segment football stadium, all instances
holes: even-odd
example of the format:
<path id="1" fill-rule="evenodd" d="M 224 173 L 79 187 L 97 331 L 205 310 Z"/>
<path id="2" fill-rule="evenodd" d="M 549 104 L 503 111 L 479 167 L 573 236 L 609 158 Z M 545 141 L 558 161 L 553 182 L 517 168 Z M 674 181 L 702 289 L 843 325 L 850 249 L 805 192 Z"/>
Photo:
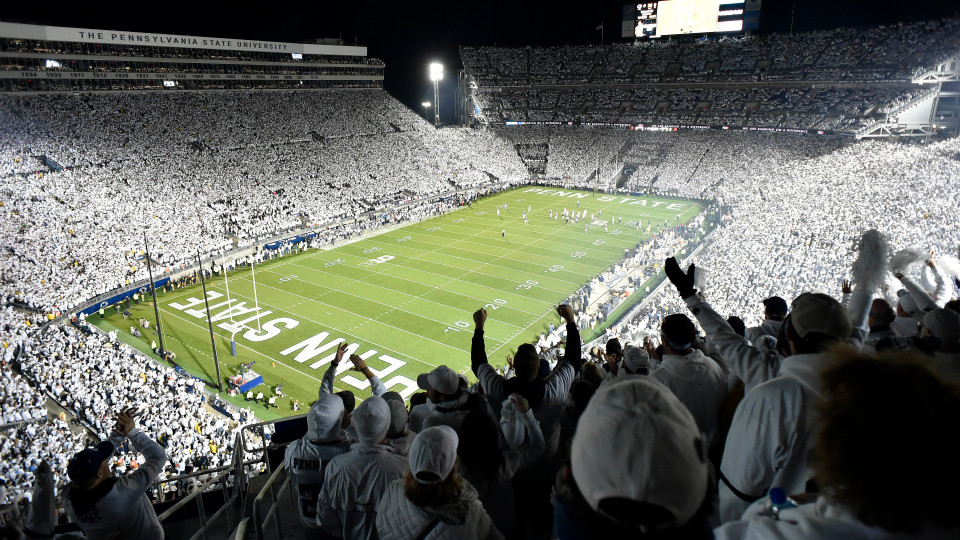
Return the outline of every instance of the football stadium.
<path id="1" fill-rule="evenodd" d="M 957 538 L 960 521 L 937 485 L 960 479 L 950 452 L 960 440 L 960 138 L 960 19 L 934 10 L 884 24 L 812 24 L 758 1 L 661 0 L 606 9 L 576 8 L 604 22 L 562 41 L 469 32 L 448 44 L 454 59 L 416 56 L 417 74 L 403 73 L 413 52 L 389 49 L 389 35 L 368 42 L 300 35 L 290 13 L 289 38 L 262 27 L 136 24 L 137 18 L 105 18 L 101 28 L 51 16 L 46 23 L 0 15 L 0 232 L 0 278 L 4 384 L 0 385 L 0 523 L 6 536 L 62 538 Z M 425 20 L 461 15 L 445 7 Z"/>

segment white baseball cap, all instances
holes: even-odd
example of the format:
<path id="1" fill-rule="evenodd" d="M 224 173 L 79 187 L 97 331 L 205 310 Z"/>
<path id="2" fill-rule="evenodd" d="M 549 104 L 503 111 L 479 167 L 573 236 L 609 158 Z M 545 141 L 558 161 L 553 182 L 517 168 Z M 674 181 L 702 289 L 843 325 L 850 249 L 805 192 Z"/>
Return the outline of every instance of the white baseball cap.
<path id="1" fill-rule="evenodd" d="M 391 421 L 391 411 L 386 401 L 379 396 L 373 395 L 361 403 L 354 411 L 352 416 L 353 422 L 356 427 L 359 442 L 367 444 L 378 444 L 386 437 Z"/>
<path id="2" fill-rule="evenodd" d="M 460 379 L 457 372 L 446 366 L 439 366 L 430 372 L 419 375 L 417 379 L 418 387 L 425 390 L 433 390 L 445 395 L 451 395 L 456 393 L 459 387 Z"/>
<path id="3" fill-rule="evenodd" d="M 450 426 L 442 425 L 425 429 L 418 434 L 411 445 L 408 457 L 411 473 L 420 484 L 438 484 L 448 477 L 456 462 L 459 439 L 455 431 Z"/>
<path id="4" fill-rule="evenodd" d="M 642 348 L 632 344 L 627 344 L 623 351 L 624 364 L 630 371 L 635 373 L 640 369 L 649 369 L 650 365 L 649 354 Z"/>
<path id="5" fill-rule="evenodd" d="M 649 377 L 624 377 L 602 385 L 590 401 L 580 418 L 571 448 L 571 469 L 573 477 L 585 500 L 594 511 L 604 515 L 601 505 L 605 499 L 625 499 L 659 506 L 671 514 L 674 519 L 657 527 L 676 527 L 686 524 L 699 510 L 707 493 L 709 472 L 704 439 L 692 415 L 665 385 Z"/>

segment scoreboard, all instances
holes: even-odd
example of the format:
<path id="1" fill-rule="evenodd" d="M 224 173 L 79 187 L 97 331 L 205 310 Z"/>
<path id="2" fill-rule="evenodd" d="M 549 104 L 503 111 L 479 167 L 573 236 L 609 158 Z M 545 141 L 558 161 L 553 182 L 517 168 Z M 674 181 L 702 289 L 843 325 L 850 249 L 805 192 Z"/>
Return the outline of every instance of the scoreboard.
<path id="1" fill-rule="evenodd" d="M 657 38 L 667 36 L 689 34 L 731 33 L 741 32 L 745 29 L 744 22 L 747 9 L 759 11 L 759 0 L 648 0 L 648 1 L 624 6 L 623 28 L 622 37 L 649 38 Z M 633 31 L 628 35 L 628 29 Z"/>

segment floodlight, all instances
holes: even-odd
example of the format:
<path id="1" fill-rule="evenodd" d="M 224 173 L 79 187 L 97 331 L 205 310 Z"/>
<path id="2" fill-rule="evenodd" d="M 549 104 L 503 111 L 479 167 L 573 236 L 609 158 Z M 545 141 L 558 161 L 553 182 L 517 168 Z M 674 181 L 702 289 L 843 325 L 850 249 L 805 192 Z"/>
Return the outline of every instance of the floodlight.
<path id="1" fill-rule="evenodd" d="M 438 81 L 442 80 L 443 76 L 443 65 L 439 63 L 431 63 L 429 67 L 430 79 L 432 81 Z"/>

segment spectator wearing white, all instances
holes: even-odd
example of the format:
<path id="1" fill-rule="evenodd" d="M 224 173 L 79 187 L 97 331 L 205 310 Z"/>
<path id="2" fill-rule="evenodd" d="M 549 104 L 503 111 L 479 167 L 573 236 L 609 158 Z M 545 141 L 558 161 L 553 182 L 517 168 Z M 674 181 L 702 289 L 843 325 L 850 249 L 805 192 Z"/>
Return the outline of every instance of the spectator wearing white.
<path id="1" fill-rule="evenodd" d="M 471 411 L 475 409 L 486 410 L 486 403 L 479 395 L 464 388 L 457 372 L 446 366 L 442 365 L 437 367 L 429 373 L 420 374 L 417 378 L 418 387 L 427 391 L 429 400 L 436 404 L 434 412 L 423 420 L 422 425 L 424 429 L 439 425 L 448 425 L 459 433 L 464 417 Z"/>
<path id="2" fill-rule="evenodd" d="M 307 414 L 307 431 L 303 438 L 290 444 L 285 453 L 285 463 L 298 495 L 300 516 L 305 537 L 316 537 L 317 521 L 317 503 L 319 492 L 323 486 L 324 474 L 327 466 L 334 457 L 346 453 L 350 450 L 350 445 L 343 437 L 342 422 L 344 407 L 342 399 L 338 396 L 330 394 L 321 394 L 318 399 L 310 408 Z"/>
<path id="3" fill-rule="evenodd" d="M 163 539 L 164 534 L 150 501 L 145 493 L 168 460 L 163 448 L 135 427 L 136 410 L 126 408 L 117 417 L 111 440 L 104 441 L 95 447 L 83 450 L 72 458 L 68 466 L 71 482 L 63 494 L 63 500 L 68 514 L 83 530 L 88 539 L 115 538 Z M 125 437 L 130 437 L 131 442 L 146 458 L 136 471 L 121 477 L 111 477 L 109 466 L 110 458 Z"/>
<path id="4" fill-rule="evenodd" d="M 898 294 L 900 301 L 897 312 L 898 318 L 894 323 L 894 329 L 903 337 L 917 336 L 925 314 L 945 303 L 949 298 L 949 291 L 952 287 L 948 288 L 946 281 L 941 272 L 937 271 L 933 258 L 926 261 L 928 267 L 933 269 L 936 280 L 935 291 L 935 298 L 931 297 L 918 282 L 902 272 L 896 272 L 895 277 L 900 280 L 904 287 Z"/>
<path id="5" fill-rule="evenodd" d="M 572 444 L 570 463 L 558 476 L 554 501 L 554 533 L 558 539 L 659 538 L 712 538 L 708 520 L 715 500 L 705 442 L 693 416 L 669 389 L 650 377 L 622 377 L 603 384 L 590 401 L 580 419 Z"/>
<path id="6" fill-rule="evenodd" d="M 898 336 L 903 337 L 911 337 L 917 335 L 917 322 L 916 315 L 919 311 L 918 305 L 912 294 L 906 289 L 901 289 L 897 294 L 899 300 L 896 312 L 896 317 L 891 326 Z"/>
<path id="7" fill-rule="evenodd" d="M 496 540 L 504 538 L 484 509 L 473 486 L 461 478 L 457 471 L 457 458 L 458 436 L 452 428 L 444 425 L 427 428 L 418 434 L 411 447 L 409 457 L 409 470 L 405 477 L 390 484 L 377 507 L 377 528 L 383 540 L 406 540 L 415 538 L 426 540 L 452 539 L 475 540 Z"/>
<path id="8" fill-rule="evenodd" d="M 819 427 L 814 448 L 818 458 L 813 464 L 820 493 L 789 493 L 799 506 L 783 509 L 774 517 L 759 515 L 765 501 L 759 501 L 749 508 L 741 520 L 728 523 L 715 530 L 717 540 L 739 540 L 829 538 L 856 540 L 954 539 L 960 537 L 960 514 L 953 511 L 955 500 L 942 496 L 941 486 L 960 483 L 960 463 L 954 457 L 960 441 L 956 418 L 960 411 L 960 391 L 926 367 L 924 358 L 904 355 L 881 355 L 877 357 L 840 350 L 823 374 L 823 400 L 817 408 Z"/>
<path id="9" fill-rule="evenodd" d="M 628 343 L 619 355 L 622 361 L 616 362 L 617 353 L 599 351 L 606 362 L 604 366 L 607 370 L 605 378 L 610 379 L 627 375 L 648 375 L 650 372 L 650 357 L 648 352 L 644 349 L 635 345 Z M 609 349 L 610 343 L 608 341 L 607 348 Z"/>
<path id="10" fill-rule="evenodd" d="M 870 310 L 868 313 L 868 326 L 870 331 L 864 342 L 863 350 L 867 352 L 876 352 L 876 344 L 883 340 L 892 339 L 896 337 L 896 333 L 891 326 L 898 316 L 885 299 L 877 298 L 872 301 Z"/>
<path id="11" fill-rule="evenodd" d="M 354 411 L 353 418 L 359 439 L 347 453 L 334 457 L 325 470 L 323 486 L 319 494 L 317 512 L 317 523 L 327 534 L 340 538 L 363 540 L 375 540 L 379 538 L 376 526 L 376 506 L 388 484 L 402 477 L 407 467 L 407 462 L 403 457 L 392 452 L 385 442 L 391 419 L 390 408 L 382 397 L 374 395 L 362 402 Z"/>
<path id="12" fill-rule="evenodd" d="M 785 322 L 785 335 L 790 351 L 781 366 L 779 376 L 755 387 L 737 407 L 727 438 L 720 469 L 720 516 L 722 522 L 738 519 L 750 503 L 763 497 L 771 487 L 780 487 L 788 493 L 802 492 L 813 475 L 807 464 L 807 454 L 812 447 L 816 428 L 812 418 L 815 405 L 820 396 L 822 385 L 819 373 L 829 359 L 826 349 L 848 339 L 853 328 L 845 308 L 836 300 L 824 294 L 805 293 L 794 300 L 790 314 Z"/>
<path id="13" fill-rule="evenodd" d="M 788 312 L 788 307 L 786 301 L 777 295 L 764 300 L 764 321 L 758 326 L 747 329 L 744 335 L 751 343 L 756 343 L 760 337 L 765 335 L 777 338 L 784 320 Z"/>
<path id="14" fill-rule="evenodd" d="M 404 401 L 401 395 L 396 392 L 390 391 L 383 394 L 383 397 L 390 408 L 391 414 L 391 419 L 390 426 L 387 433 L 387 439 L 386 444 L 392 448 L 394 452 L 402 456 L 407 456 L 411 445 L 417 434 L 411 430 L 407 429 L 409 419 L 409 415 Z"/>
<path id="15" fill-rule="evenodd" d="M 710 450 L 718 439 L 718 417 L 720 406 L 727 394 L 727 375 L 716 361 L 704 355 L 702 351 L 694 347 L 697 338 L 695 325 L 684 314 L 674 314 L 665 318 L 661 326 L 661 339 L 664 353 L 659 367 L 648 375 L 668 387 L 690 411 L 704 435 L 708 450 Z"/>

